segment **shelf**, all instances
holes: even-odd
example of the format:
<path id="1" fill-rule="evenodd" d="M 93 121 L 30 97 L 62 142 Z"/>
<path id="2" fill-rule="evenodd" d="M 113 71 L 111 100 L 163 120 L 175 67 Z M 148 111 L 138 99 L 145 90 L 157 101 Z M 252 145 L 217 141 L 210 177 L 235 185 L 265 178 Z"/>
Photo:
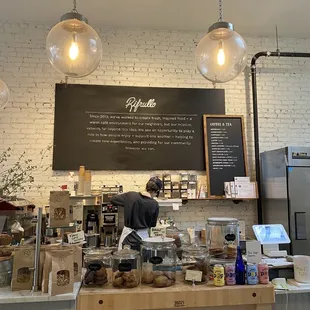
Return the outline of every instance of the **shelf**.
<path id="1" fill-rule="evenodd" d="M 158 203 L 160 207 L 171 207 L 175 204 L 179 204 L 177 205 L 181 206 L 183 202 L 182 203 L 182 199 L 178 198 L 179 199 L 158 199 L 156 200 Z"/>
<path id="2" fill-rule="evenodd" d="M 184 198 L 181 200 L 188 200 L 192 201 L 193 199 L 193 201 L 198 200 L 230 200 L 237 201 L 252 200 L 256 200 L 259 198 L 229 198 L 216 197 L 212 198 L 190 198 L 188 199 Z"/>
<path id="3" fill-rule="evenodd" d="M 71 199 L 74 198 L 79 199 L 83 199 L 96 198 L 102 196 L 100 195 L 88 195 L 84 196 L 74 195 L 76 196 L 72 196 L 68 197 Z"/>

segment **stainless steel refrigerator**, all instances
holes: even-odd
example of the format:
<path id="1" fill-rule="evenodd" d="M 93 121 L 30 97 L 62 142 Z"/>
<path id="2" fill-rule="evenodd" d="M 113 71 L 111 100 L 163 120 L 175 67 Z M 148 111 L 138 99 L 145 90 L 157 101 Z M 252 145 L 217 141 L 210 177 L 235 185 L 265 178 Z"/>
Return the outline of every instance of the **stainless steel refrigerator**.
<path id="1" fill-rule="evenodd" d="M 310 147 L 287 147 L 261 153 L 261 164 L 262 196 L 263 218 L 265 224 L 283 224 L 291 240 L 291 244 L 285 247 L 291 255 L 297 255 L 299 254 L 310 255 Z"/>

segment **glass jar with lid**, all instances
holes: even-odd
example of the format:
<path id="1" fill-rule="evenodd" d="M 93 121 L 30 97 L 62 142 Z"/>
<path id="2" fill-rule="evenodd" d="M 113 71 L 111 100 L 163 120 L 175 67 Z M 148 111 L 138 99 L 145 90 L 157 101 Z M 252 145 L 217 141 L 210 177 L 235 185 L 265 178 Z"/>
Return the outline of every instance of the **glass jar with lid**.
<path id="1" fill-rule="evenodd" d="M 182 271 L 185 282 L 193 284 L 199 284 L 208 282 L 209 262 L 209 255 L 208 251 L 206 247 L 200 247 L 197 243 L 183 249 L 182 262 Z"/>
<path id="2" fill-rule="evenodd" d="M 85 252 L 84 259 L 84 267 L 86 268 L 86 272 L 84 277 L 83 284 L 87 286 L 102 286 L 106 285 L 110 282 L 111 270 L 111 260 L 112 256 L 111 254 L 111 250 L 101 249 L 90 249 Z"/>
<path id="3" fill-rule="evenodd" d="M 209 249 L 211 264 L 222 263 L 235 262 L 237 254 L 237 247 L 239 244 L 239 238 L 238 219 L 222 217 L 216 218 L 208 218 L 206 226 L 207 238 L 207 244 Z"/>
<path id="4" fill-rule="evenodd" d="M 167 287 L 172 285 L 175 283 L 176 275 L 176 247 L 173 238 L 157 237 L 153 238 L 148 238 L 143 240 L 141 248 L 142 258 L 142 284 L 151 284 L 155 287 Z"/>
<path id="5" fill-rule="evenodd" d="M 141 270 L 140 269 L 140 252 L 130 249 L 131 246 L 125 245 L 123 249 L 114 253 L 112 257 L 112 283 L 114 287 L 121 288 L 132 288 L 137 287 L 140 283 Z"/>
<path id="6" fill-rule="evenodd" d="M 189 233 L 185 230 L 178 229 L 173 223 L 172 225 L 166 228 L 166 237 L 171 238 L 173 238 L 177 249 L 176 248 L 177 255 L 179 259 L 182 259 L 182 254 L 183 248 L 189 246 L 191 243 L 190 237 Z"/>

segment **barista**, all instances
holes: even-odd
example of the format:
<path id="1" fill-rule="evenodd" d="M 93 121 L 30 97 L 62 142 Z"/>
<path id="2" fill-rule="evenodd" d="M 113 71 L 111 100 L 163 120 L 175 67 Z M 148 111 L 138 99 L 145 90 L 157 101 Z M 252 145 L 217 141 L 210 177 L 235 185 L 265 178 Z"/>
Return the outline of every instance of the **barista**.
<path id="1" fill-rule="evenodd" d="M 162 189 L 162 182 L 158 177 L 153 177 L 146 183 L 146 192 L 129 192 L 111 197 L 111 204 L 124 207 L 124 227 L 119 242 L 118 248 L 122 249 L 123 245 L 129 245 L 132 249 L 140 251 L 141 240 L 149 237 L 149 228 L 156 226 L 159 210 L 159 206 L 157 201 L 152 197 L 158 197 L 161 189 Z"/>

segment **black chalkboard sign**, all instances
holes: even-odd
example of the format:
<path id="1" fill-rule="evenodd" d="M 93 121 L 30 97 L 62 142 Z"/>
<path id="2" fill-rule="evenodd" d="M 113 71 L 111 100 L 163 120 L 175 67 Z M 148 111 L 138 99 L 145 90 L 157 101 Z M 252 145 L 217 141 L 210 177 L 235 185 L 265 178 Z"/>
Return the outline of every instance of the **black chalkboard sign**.
<path id="1" fill-rule="evenodd" d="M 234 177 L 240 177 L 247 176 L 246 150 L 244 133 L 243 116 L 215 115 L 204 115 L 204 128 L 206 164 L 208 186 L 208 198 L 224 198 L 224 182 L 234 181 Z"/>
<path id="2" fill-rule="evenodd" d="M 224 90 L 218 89 L 195 89 L 140 87 L 63 84 L 57 84 L 55 96 L 54 147 L 53 154 L 53 170 L 77 170 L 80 165 L 84 165 L 87 169 L 98 170 L 205 170 L 203 127 L 203 114 L 225 114 L 225 107 Z"/>

